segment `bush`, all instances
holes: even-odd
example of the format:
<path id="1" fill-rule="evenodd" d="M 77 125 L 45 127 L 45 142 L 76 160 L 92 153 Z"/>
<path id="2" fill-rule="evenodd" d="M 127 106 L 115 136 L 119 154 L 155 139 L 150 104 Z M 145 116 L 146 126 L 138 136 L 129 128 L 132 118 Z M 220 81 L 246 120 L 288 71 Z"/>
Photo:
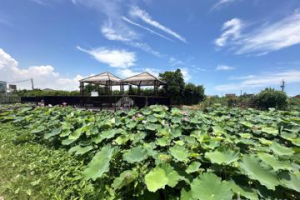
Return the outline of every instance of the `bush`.
<path id="1" fill-rule="evenodd" d="M 255 96 L 255 103 L 258 108 L 263 109 L 275 108 L 278 109 L 286 109 L 286 108 L 288 104 L 288 98 L 286 94 L 286 93 L 274 89 L 268 88 L 265 89 Z"/>
<path id="2" fill-rule="evenodd" d="M 197 86 L 191 83 L 189 83 L 185 85 L 184 93 L 184 97 L 183 102 L 184 100 L 184 104 L 188 105 L 197 104 L 204 99 L 204 87 L 202 86 Z"/>

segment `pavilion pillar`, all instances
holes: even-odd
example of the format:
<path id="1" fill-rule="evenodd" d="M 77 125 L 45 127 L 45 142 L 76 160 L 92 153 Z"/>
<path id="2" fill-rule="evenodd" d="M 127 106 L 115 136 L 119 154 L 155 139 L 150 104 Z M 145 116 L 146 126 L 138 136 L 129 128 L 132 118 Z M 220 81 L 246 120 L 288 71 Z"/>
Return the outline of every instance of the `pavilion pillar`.
<path id="1" fill-rule="evenodd" d="M 158 90 L 158 85 L 156 79 L 154 82 L 154 92 L 155 96 L 157 96 Z"/>
<path id="2" fill-rule="evenodd" d="M 124 83 L 120 83 L 120 94 L 123 95 L 124 93 Z"/>
<path id="3" fill-rule="evenodd" d="M 84 82 L 80 82 L 80 106 L 83 107 L 84 107 Z"/>
<path id="4" fill-rule="evenodd" d="M 132 85 L 129 85 L 129 95 L 133 94 L 132 93 Z"/>

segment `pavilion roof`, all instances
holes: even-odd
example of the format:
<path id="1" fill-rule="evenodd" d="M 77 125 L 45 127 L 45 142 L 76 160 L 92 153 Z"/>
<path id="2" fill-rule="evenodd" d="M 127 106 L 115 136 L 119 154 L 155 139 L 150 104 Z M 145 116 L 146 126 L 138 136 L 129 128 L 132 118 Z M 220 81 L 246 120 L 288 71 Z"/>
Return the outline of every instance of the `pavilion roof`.
<path id="1" fill-rule="evenodd" d="M 120 78 L 108 72 L 104 72 L 96 75 L 85 78 L 80 80 L 80 82 L 89 83 L 97 84 L 102 85 L 120 85 L 122 81 Z"/>
<path id="2" fill-rule="evenodd" d="M 144 86 L 154 86 L 155 84 L 158 85 L 165 85 L 165 82 L 162 81 L 153 75 L 147 72 L 143 72 L 143 73 L 138 74 L 130 77 L 128 78 L 123 79 L 122 81 L 128 84 Z"/>

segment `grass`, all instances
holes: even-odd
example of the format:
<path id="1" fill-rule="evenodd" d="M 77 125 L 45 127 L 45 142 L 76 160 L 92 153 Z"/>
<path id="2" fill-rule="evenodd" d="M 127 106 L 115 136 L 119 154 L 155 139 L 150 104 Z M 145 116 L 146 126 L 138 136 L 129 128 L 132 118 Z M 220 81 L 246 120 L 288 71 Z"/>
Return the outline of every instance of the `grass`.
<path id="1" fill-rule="evenodd" d="M 17 128 L 13 124 L 9 123 L 6 124 L 0 123 L 0 200 L 2 196 L 5 199 L 19 199 L 23 200 L 30 199 L 94 199 L 96 195 L 95 188 L 91 183 L 87 182 L 83 179 L 81 174 L 83 170 L 83 163 L 79 161 L 63 149 L 56 150 L 45 145 L 36 143 L 32 141 L 27 130 Z"/>

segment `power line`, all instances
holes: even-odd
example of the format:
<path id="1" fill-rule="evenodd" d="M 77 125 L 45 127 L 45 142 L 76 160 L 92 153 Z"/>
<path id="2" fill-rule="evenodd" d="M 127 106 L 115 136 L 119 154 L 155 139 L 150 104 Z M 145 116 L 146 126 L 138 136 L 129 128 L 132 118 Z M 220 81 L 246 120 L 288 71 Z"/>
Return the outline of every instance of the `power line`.
<path id="1" fill-rule="evenodd" d="M 34 90 L 34 83 L 32 78 L 30 79 L 23 80 L 11 82 L 7 82 L 8 84 L 15 83 L 28 82 L 30 81 L 31 82 L 32 90 Z"/>

